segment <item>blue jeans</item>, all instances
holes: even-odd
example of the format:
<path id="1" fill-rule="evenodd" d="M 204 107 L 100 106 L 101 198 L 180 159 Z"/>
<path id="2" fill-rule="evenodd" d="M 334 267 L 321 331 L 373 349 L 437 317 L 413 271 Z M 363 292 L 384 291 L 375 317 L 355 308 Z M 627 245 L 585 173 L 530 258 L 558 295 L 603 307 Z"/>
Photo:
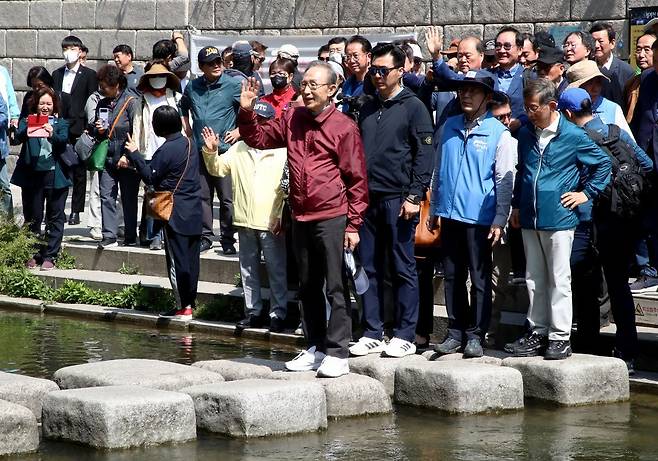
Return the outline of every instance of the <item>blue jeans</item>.
<path id="1" fill-rule="evenodd" d="M 13 204 L 10 183 L 7 166 L 6 159 L 0 159 L 0 213 L 4 214 L 9 218 L 13 217 Z"/>
<path id="2" fill-rule="evenodd" d="M 275 235 L 270 232 L 246 228 L 238 228 L 239 242 L 239 255 L 240 269 L 245 301 L 245 314 L 259 317 L 262 311 L 262 304 L 260 274 L 261 251 L 264 257 L 268 275 L 270 290 L 270 313 L 281 319 L 285 319 L 287 312 L 287 294 L 286 251 L 284 235 Z"/>

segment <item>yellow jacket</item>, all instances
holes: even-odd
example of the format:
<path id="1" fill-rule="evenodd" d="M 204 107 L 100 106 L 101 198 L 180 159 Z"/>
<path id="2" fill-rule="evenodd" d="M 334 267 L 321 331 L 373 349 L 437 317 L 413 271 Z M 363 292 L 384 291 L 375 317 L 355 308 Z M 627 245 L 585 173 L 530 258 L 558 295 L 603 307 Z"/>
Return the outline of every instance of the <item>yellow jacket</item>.
<path id="1" fill-rule="evenodd" d="M 237 226 L 266 231 L 272 222 L 280 218 L 283 206 L 284 196 L 280 183 L 287 154 L 287 149 L 283 148 L 266 150 L 260 150 L 248 147 L 243 141 L 239 141 L 222 154 L 218 156 L 217 151 L 208 151 L 204 145 L 202 152 L 205 164 L 210 175 L 222 177 L 231 174 L 233 197 L 233 224 Z"/>

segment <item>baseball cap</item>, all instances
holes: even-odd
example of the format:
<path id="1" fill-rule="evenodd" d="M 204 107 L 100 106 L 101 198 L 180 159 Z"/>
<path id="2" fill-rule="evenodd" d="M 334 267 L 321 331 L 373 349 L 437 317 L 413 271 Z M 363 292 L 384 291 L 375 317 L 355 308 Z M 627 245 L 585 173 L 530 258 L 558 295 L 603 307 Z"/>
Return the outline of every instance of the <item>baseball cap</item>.
<path id="1" fill-rule="evenodd" d="M 346 249 L 344 252 L 344 257 L 345 267 L 349 277 L 351 277 L 354 282 L 355 289 L 358 295 L 362 295 L 369 289 L 369 280 L 362 266 L 357 267 L 352 251 Z"/>
<path id="2" fill-rule="evenodd" d="M 567 88 L 560 96 L 558 102 L 558 109 L 563 110 L 567 109 L 571 111 L 581 111 L 581 105 L 584 100 L 591 100 L 589 95 L 587 91 L 581 88 Z"/>
<path id="3" fill-rule="evenodd" d="M 546 47 L 540 48 L 539 55 L 537 61 L 542 63 L 551 65 L 557 63 L 565 63 L 563 50 L 558 48 L 552 47 Z"/>
<path id="4" fill-rule="evenodd" d="M 484 54 L 487 55 L 494 55 L 496 54 L 495 49 L 495 39 L 489 39 L 484 42 L 484 46 L 485 50 Z"/>
<path id="5" fill-rule="evenodd" d="M 253 50 L 251 46 L 248 41 L 241 40 L 233 43 L 232 48 L 232 52 L 233 56 L 245 56 L 250 55 Z"/>
<path id="6" fill-rule="evenodd" d="M 555 40 L 553 36 L 549 33 L 544 31 L 539 31 L 534 34 L 533 43 L 536 47 L 540 49 L 549 48 L 555 48 Z"/>
<path id="7" fill-rule="evenodd" d="M 299 52 L 298 48 L 291 44 L 284 44 L 278 49 L 277 54 L 279 56 L 295 60 L 299 57 Z"/>
<path id="8" fill-rule="evenodd" d="M 413 50 L 413 54 L 414 58 L 417 58 L 422 59 L 423 57 L 421 49 L 419 45 L 415 43 L 408 43 L 409 47 Z"/>
<path id="9" fill-rule="evenodd" d="M 221 60 L 221 54 L 217 48 L 213 46 L 206 46 L 199 51 L 198 56 L 198 62 L 201 64 L 205 64 L 213 62 L 217 60 Z"/>
<path id="10" fill-rule="evenodd" d="M 467 86 L 478 86 L 482 88 L 486 91 L 492 93 L 494 92 L 495 80 L 494 75 L 490 72 L 486 70 L 476 70 L 478 71 L 471 70 L 465 74 L 463 79 L 451 79 L 446 82 L 448 89 L 454 91 Z"/>
<path id="11" fill-rule="evenodd" d="M 253 111 L 258 116 L 268 119 L 270 119 L 274 117 L 276 113 L 274 107 L 270 104 L 264 101 L 258 101 L 254 104 Z"/>

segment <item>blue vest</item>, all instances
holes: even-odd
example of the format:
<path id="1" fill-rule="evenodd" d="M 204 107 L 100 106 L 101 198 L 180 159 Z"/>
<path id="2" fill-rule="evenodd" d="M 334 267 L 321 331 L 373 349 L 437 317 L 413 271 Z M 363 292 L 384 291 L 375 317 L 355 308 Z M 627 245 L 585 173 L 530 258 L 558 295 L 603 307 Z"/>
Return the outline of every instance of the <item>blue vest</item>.
<path id="1" fill-rule="evenodd" d="M 617 104 L 607 99 L 602 96 L 600 96 L 597 102 L 592 107 L 594 116 L 599 118 L 605 125 L 611 124 L 615 124 L 615 119 Z"/>
<path id="2" fill-rule="evenodd" d="M 438 182 L 438 201 L 433 198 L 434 208 L 432 214 L 466 223 L 491 226 L 496 214 L 495 172 L 496 150 L 501 134 L 508 129 L 488 112 L 482 122 L 466 136 L 463 115 L 449 117 L 444 125 L 440 148 L 438 170 L 435 178 Z"/>

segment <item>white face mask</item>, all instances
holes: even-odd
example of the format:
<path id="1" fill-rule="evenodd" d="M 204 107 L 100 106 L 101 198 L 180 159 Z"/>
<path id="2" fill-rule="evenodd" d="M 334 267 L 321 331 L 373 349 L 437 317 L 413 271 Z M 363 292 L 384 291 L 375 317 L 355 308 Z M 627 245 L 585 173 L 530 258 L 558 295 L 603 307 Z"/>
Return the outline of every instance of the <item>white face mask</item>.
<path id="1" fill-rule="evenodd" d="M 167 82 L 167 77 L 153 77 L 149 78 L 149 83 L 152 89 L 160 89 L 164 88 Z"/>
<path id="2" fill-rule="evenodd" d="M 68 64 L 72 64 L 78 61 L 80 53 L 77 51 L 71 50 L 67 50 L 63 52 L 63 56 L 66 63 Z"/>

